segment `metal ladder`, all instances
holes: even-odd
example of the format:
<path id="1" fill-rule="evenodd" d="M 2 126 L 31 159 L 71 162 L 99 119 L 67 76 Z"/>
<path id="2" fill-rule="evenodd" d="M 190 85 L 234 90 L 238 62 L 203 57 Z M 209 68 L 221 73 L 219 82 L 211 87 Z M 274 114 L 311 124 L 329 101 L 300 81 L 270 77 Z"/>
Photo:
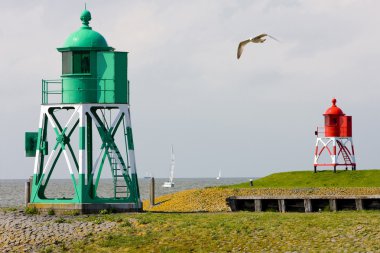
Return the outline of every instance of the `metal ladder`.
<path id="1" fill-rule="evenodd" d="M 126 181 L 129 175 L 123 176 L 129 172 L 124 170 L 126 167 L 121 155 L 117 147 L 114 143 L 110 143 L 108 147 L 107 155 L 108 155 L 110 163 L 114 189 L 114 198 L 125 198 L 129 196 L 130 190 Z M 100 110 L 103 120 L 103 124 L 107 131 L 110 129 L 111 120 L 112 116 L 110 111 L 108 125 L 105 114 L 105 110 Z M 124 126 L 124 119 L 123 124 Z"/>
<path id="2" fill-rule="evenodd" d="M 347 151 L 345 146 L 343 146 L 343 144 L 339 141 L 337 141 L 339 147 L 342 152 L 342 155 L 345 162 L 345 165 L 351 165 L 352 163 L 349 155 Z"/>
<path id="3" fill-rule="evenodd" d="M 125 181 L 122 169 L 123 167 L 124 162 L 119 162 L 121 155 L 118 150 L 116 151 L 110 147 L 108 151 L 109 158 L 110 160 L 111 170 L 113 179 L 114 193 L 114 198 L 117 198 L 126 197 L 129 192 L 128 189 L 127 185 Z"/>

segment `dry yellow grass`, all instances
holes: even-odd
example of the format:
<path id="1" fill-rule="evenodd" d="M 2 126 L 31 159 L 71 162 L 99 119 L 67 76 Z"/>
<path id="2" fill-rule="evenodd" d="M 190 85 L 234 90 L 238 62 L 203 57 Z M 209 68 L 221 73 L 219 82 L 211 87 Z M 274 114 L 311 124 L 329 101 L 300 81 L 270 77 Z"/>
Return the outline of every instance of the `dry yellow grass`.
<path id="1" fill-rule="evenodd" d="M 226 203 L 226 198 L 233 196 L 250 196 L 254 195 L 261 196 L 308 196 L 315 195 L 322 196 L 341 195 L 345 196 L 350 195 L 380 195 L 380 187 L 374 187 L 328 188 L 302 188 L 298 189 L 280 188 L 252 188 L 254 189 L 244 188 L 237 189 L 218 187 L 211 187 L 213 188 L 195 189 L 187 190 L 162 196 L 156 198 L 156 205 L 150 208 L 148 199 L 144 201 L 144 210 L 148 211 L 167 212 L 219 212 L 230 211 L 230 210 Z"/>

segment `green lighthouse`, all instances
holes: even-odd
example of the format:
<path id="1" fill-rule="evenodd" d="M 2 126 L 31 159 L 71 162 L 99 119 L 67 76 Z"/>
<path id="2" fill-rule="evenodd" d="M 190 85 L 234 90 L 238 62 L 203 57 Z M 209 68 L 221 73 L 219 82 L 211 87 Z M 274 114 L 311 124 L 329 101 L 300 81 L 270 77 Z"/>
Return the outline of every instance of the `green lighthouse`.
<path id="1" fill-rule="evenodd" d="M 60 79 L 54 80 L 42 80 L 42 100 L 38 133 L 26 133 L 26 155 L 35 157 L 33 180 L 31 186 L 30 205 L 39 209 L 76 210 L 82 213 L 96 212 L 103 209 L 111 209 L 115 211 L 137 211 L 142 209 L 137 178 L 130 114 L 129 95 L 129 83 L 127 73 L 127 52 L 118 52 L 108 45 L 104 37 L 89 26 L 91 14 L 88 10 L 84 10 L 81 15 L 82 26 L 68 37 L 62 46 L 57 49 L 62 55 L 62 74 Z M 65 170 L 70 176 L 74 191 L 73 196 L 69 198 L 63 197 L 50 197 L 45 194 L 46 188 L 49 184 L 51 176 L 54 170 Z M 101 196 L 98 191 L 100 179 L 106 169 L 112 177 L 112 196 Z M 63 165 L 58 168 L 58 164 Z"/>

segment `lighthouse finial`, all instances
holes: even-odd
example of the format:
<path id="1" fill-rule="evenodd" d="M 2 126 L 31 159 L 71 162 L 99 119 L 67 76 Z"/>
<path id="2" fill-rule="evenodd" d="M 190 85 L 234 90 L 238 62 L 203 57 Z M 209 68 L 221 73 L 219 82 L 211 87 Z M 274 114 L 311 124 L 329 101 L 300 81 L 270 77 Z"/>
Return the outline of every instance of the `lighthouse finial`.
<path id="1" fill-rule="evenodd" d="M 332 100 L 333 107 L 334 106 L 335 106 L 337 101 L 334 97 Z"/>
<path id="2" fill-rule="evenodd" d="M 91 14 L 86 8 L 86 3 L 85 6 L 85 10 L 83 10 L 83 12 L 81 14 L 80 18 L 84 27 L 89 27 L 89 22 L 91 19 Z"/>

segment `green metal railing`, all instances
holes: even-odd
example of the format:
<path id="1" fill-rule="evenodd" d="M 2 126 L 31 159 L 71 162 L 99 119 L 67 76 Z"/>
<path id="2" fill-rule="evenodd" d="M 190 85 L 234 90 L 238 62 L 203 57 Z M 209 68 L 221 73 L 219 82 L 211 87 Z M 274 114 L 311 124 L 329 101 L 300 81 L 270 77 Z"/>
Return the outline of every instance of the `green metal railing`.
<path id="1" fill-rule="evenodd" d="M 75 91 L 76 92 L 80 90 L 73 90 L 63 89 L 65 81 L 73 82 L 69 79 L 64 79 L 46 80 L 42 79 L 42 104 L 49 104 L 49 95 L 61 95 L 59 101 L 53 103 L 64 103 L 63 98 L 63 92 L 71 92 Z M 113 93 L 115 96 L 115 79 L 87 78 L 76 78 L 76 80 L 82 80 L 83 82 L 90 81 L 96 81 L 96 88 L 92 89 L 80 89 L 81 92 L 89 92 L 96 91 L 97 98 L 100 98 L 103 92 L 103 101 L 93 101 L 99 103 L 106 103 L 106 93 Z M 97 88 L 102 84 L 103 84 L 104 89 Z M 110 87 L 108 89 L 105 87 Z"/>
<path id="2" fill-rule="evenodd" d="M 58 94 L 62 94 L 62 81 L 61 79 L 57 80 L 46 80 L 42 79 L 42 104 L 48 104 L 48 100 L 49 94 L 53 94 L 57 95 Z M 60 88 L 59 90 L 49 90 L 49 84 L 59 84 Z M 62 96 L 61 98 L 61 103 L 62 101 Z"/>

